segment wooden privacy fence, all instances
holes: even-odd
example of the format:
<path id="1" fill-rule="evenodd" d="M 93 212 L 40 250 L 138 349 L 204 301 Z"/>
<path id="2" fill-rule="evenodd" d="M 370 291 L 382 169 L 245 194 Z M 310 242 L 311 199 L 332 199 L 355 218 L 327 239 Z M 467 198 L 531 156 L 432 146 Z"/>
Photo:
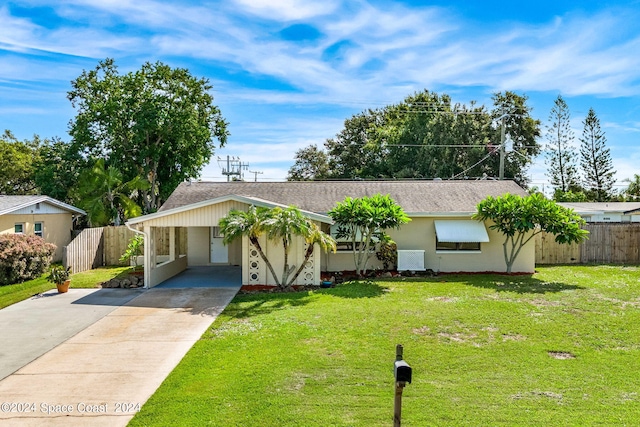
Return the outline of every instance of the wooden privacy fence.
<path id="1" fill-rule="evenodd" d="M 553 234 L 541 233 L 535 237 L 535 250 L 536 264 L 606 263 L 619 264 L 640 264 L 640 223 L 588 223 L 583 227 L 590 232 L 589 239 L 578 245 L 565 245 L 556 243 Z"/>
<path id="2" fill-rule="evenodd" d="M 136 233 L 124 226 L 110 226 L 108 227 L 104 227 L 104 256 L 103 265 L 121 265 L 120 258 L 125 251 L 131 238 L 133 238 Z"/>
<path id="3" fill-rule="evenodd" d="M 92 228 L 82 230 L 66 247 L 63 247 L 63 258 L 62 262 L 65 267 L 70 267 L 73 273 L 85 271 L 103 265 L 103 235 L 104 227 Z"/>
<path id="4" fill-rule="evenodd" d="M 63 266 L 70 266 L 74 273 L 85 271 L 104 265 L 122 265 L 120 258 L 126 249 L 130 240 L 136 233 L 124 226 L 110 226 L 84 229 L 69 245 L 63 248 Z M 156 233 L 156 247 L 157 255 L 169 255 L 169 228 L 159 228 Z M 176 227 L 176 235 L 177 249 L 180 254 L 185 254 L 187 246 L 186 240 L 187 236 L 186 229 Z"/>

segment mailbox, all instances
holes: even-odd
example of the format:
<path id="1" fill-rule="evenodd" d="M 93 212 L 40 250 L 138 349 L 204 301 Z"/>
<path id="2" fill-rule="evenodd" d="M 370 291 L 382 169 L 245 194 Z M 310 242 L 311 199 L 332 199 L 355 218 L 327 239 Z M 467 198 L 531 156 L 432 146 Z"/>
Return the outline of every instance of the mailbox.
<path id="1" fill-rule="evenodd" d="M 397 382 L 406 382 L 411 383 L 412 377 L 412 368 L 408 364 L 408 363 L 403 360 L 398 360 L 394 362 L 394 375 Z"/>

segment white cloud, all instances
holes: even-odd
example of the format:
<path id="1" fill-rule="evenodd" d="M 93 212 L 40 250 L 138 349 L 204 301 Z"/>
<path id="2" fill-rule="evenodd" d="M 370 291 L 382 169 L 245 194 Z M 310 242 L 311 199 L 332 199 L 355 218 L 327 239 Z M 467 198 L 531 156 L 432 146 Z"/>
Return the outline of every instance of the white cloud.
<path id="1" fill-rule="evenodd" d="M 327 15 L 335 11 L 337 7 L 336 2 L 331 0 L 318 1 L 300 0 L 235 0 L 234 2 L 248 12 L 267 19 L 289 21 L 295 20 L 308 19 L 323 15 Z"/>

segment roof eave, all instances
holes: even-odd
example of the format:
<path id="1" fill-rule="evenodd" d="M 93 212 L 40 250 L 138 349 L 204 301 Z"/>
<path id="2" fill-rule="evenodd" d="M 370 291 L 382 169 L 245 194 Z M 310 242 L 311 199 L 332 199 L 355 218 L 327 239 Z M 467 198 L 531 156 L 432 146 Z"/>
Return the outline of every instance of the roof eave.
<path id="1" fill-rule="evenodd" d="M 226 195 L 220 197 L 186 205 L 179 207 L 158 212 L 129 219 L 126 223 L 130 225 L 134 225 L 159 218 L 177 214 L 191 210 L 205 207 L 228 201 L 235 201 L 251 205 L 270 208 L 277 207 L 288 207 L 288 206 L 257 198 L 235 195 Z M 332 224 L 333 220 L 328 216 L 308 211 L 300 210 L 304 215 L 314 220 L 325 223 Z"/>
<path id="2" fill-rule="evenodd" d="M 440 212 L 434 211 L 436 212 L 409 212 L 405 214 L 410 217 L 414 217 L 416 218 L 423 217 L 469 217 L 475 214 L 477 211 L 466 211 L 446 212 L 442 211 Z"/>
<path id="3" fill-rule="evenodd" d="M 8 214 L 24 208 L 28 207 L 37 203 L 41 203 L 45 202 L 79 215 L 86 215 L 85 211 L 68 204 L 52 198 L 48 196 L 42 196 L 28 202 L 23 203 L 4 210 L 0 211 L 0 215 Z"/>

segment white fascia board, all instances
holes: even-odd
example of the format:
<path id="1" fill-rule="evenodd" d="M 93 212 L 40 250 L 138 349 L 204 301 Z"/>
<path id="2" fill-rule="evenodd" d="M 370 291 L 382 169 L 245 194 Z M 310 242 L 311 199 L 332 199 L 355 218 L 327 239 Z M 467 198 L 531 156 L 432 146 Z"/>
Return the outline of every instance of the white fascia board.
<path id="1" fill-rule="evenodd" d="M 30 200 L 27 202 L 8 208 L 4 210 L 0 211 L 0 215 L 4 215 L 36 204 L 37 203 L 47 203 L 68 211 L 81 215 L 86 215 L 86 212 L 84 210 L 77 208 L 73 206 L 47 196 L 42 196 L 35 199 Z"/>
<path id="2" fill-rule="evenodd" d="M 146 221 L 155 219 L 209 206 L 229 201 L 235 201 L 251 205 L 270 208 L 277 207 L 287 208 L 288 206 L 256 198 L 234 195 L 228 195 L 191 204 L 186 205 L 176 208 L 141 216 L 129 219 L 126 223 L 132 225 L 142 223 Z M 309 218 L 320 222 L 332 224 L 333 222 L 330 217 L 312 212 L 301 210 L 302 213 Z"/>
<path id="3" fill-rule="evenodd" d="M 432 217 L 441 217 L 464 218 L 469 218 L 474 215 L 476 211 L 470 212 L 415 212 L 407 213 L 405 214 L 411 218 Z"/>

